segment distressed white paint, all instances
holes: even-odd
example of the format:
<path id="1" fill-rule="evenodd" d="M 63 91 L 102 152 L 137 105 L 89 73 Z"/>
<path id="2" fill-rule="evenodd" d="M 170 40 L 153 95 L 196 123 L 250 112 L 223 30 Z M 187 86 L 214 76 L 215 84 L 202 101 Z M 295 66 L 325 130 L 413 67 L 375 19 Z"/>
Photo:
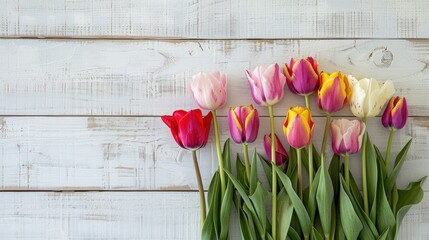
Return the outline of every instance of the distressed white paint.
<path id="1" fill-rule="evenodd" d="M 31 192 L 22 192 L 18 193 L 2 192 L 0 196 L 0 231 L 2 239 L 8 240 L 12 239 L 23 240 L 44 240 L 73 239 L 77 240 L 90 239 L 116 239 L 149 240 L 180 239 L 193 240 L 200 239 L 199 227 L 198 194 L 194 192 L 94 192 L 65 192 L 61 193 Z M 420 205 L 413 207 L 405 218 L 399 235 L 401 240 L 426 240 L 429 234 L 429 199 L 427 196 Z M 241 239 L 237 227 L 231 227 L 231 239 Z M 232 216 L 235 222 L 237 220 L 236 216 Z"/>
<path id="2" fill-rule="evenodd" d="M 429 6 L 425 0 L 408 1 L 404 0 L 383 1 L 373 0 L 355 0 L 351 1 L 333 0 L 293 0 L 289 1 L 275 0 L 260 1 L 256 0 L 185 0 L 181 1 L 169 0 L 164 1 L 150 0 L 144 1 L 122 0 L 110 0 L 97 1 L 75 0 L 58 1 L 52 0 L 0 0 L 0 36 L 53 37 L 127 37 L 150 38 L 156 37 L 173 38 L 422 38 L 429 37 L 429 14 Z"/>
<path id="3" fill-rule="evenodd" d="M 189 95 L 188 84 L 191 76 L 200 71 L 209 71 L 220 70 L 226 72 L 229 78 L 228 92 L 229 96 L 227 106 L 253 103 L 244 72 L 260 64 L 279 63 L 288 62 L 291 57 L 306 56 L 315 56 L 320 64 L 320 69 L 329 72 L 341 70 L 346 73 L 394 81 L 398 94 L 407 97 L 411 116 L 429 116 L 429 41 L 383 40 L 268 40 L 248 41 L 244 40 L 188 41 L 171 41 L 63 40 L 0 40 L 0 114 L 25 115 L 155 115 L 171 114 L 175 109 L 188 109 L 198 107 Z M 276 107 L 278 116 L 283 116 L 289 107 L 298 104 L 303 105 L 303 97 L 293 96 L 287 89 L 285 99 Z M 314 115 L 324 116 L 313 103 Z M 350 111 L 345 110 L 338 114 L 350 116 Z M 261 115 L 267 115 L 267 108 L 261 108 Z M 226 116 L 226 107 L 218 114 Z"/>
<path id="4" fill-rule="evenodd" d="M 0 183 L 2 189 L 12 190 L 16 189 L 27 190 L 95 189 L 116 190 L 183 190 L 196 189 L 195 175 L 190 155 L 187 151 L 180 149 L 174 141 L 169 130 L 158 117 L 6 117 L 2 119 L 0 137 L 2 143 L 0 147 Z M 414 137 L 414 143 L 411 148 L 404 169 L 399 178 L 399 186 L 429 174 L 428 150 L 427 146 L 429 121 L 427 117 L 411 118 L 406 128 L 396 134 L 392 152 L 394 157 L 409 138 Z M 212 175 L 217 168 L 216 150 L 211 136 L 208 146 L 200 152 L 199 159 L 203 180 L 207 190 Z M 384 152 L 388 131 L 381 126 L 380 118 L 368 119 L 368 128 L 372 141 Z M 263 134 L 268 134 L 269 119 L 265 116 L 261 121 L 260 133 L 257 141 L 250 145 L 250 150 L 257 146 L 259 153 L 264 154 L 262 143 Z M 314 143 L 320 147 L 325 118 L 317 117 L 315 123 Z M 221 131 L 222 141 L 229 137 L 226 118 L 219 118 Z M 356 155 L 351 162 L 351 166 L 360 183 L 360 161 Z M 276 132 L 285 144 L 282 129 L 283 117 L 276 117 Z M 237 152 L 241 153 L 241 146 L 233 145 L 233 164 Z M 424 189 L 429 191 L 429 184 L 425 183 Z M 261 179 L 265 180 L 261 170 Z"/>

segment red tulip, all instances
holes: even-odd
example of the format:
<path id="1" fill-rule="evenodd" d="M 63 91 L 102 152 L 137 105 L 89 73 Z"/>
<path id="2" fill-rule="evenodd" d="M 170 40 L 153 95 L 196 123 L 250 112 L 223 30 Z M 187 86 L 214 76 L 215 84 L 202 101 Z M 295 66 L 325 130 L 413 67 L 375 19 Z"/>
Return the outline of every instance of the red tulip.
<path id="1" fill-rule="evenodd" d="M 387 105 L 382 117 L 382 123 L 384 127 L 388 128 L 392 127 L 396 129 L 401 129 L 405 126 L 408 116 L 408 112 L 407 103 L 405 98 L 396 97 L 392 97 Z"/>
<path id="2" fill-rule="evenodd" d="M 285 149 L 281 143 L 279 139 L 276 134 L 276 165 L 280 166 L 281 165 L 285 162 L 288 161 L 288 155 Z M 267 135 L 264 135 L 264 148 L 268 159 L 271 163 L 271 148 L 272 142 L 271 137 L 268 133 Z"/>
<path id="3" fill-rule="evenodd" d="M 181 110 L 176 110 L 172 116 L 165 115 L 161 117 L 164 123 L 169 127 L 174 138 L 178 145 L 183 148 L 190 150 L 195 150 L 199 149 L 203 147 L 207 144 L 210 128 L 212 117 L 211 111 L 203 118 L 202 113 L 200 109 L 195 109 L 188 112 Z"/>

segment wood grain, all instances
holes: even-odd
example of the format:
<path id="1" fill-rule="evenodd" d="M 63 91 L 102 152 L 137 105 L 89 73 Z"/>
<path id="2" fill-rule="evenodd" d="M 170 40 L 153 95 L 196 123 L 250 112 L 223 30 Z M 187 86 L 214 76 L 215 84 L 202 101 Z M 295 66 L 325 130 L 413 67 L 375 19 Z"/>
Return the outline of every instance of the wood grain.
<path id="1" fill-rule="evenodd" d="M 9 37 L 64 37 L 77 38 L 88 37 L 102 38 L 106 37 L 113 38 L 221 38 L 332 38 L 429 38 L 428 17 L 429 6 L 425 0 L 408 1 L 396 0 L 387 2 L 374 0 L 357 0 L 353 1 L 327 0 L 286 1 L 276 0 L 261 1 L 253 0 L 187 0 L 181 1 L 167 0 L 162 2 L 154 0 L 143 1 L 123 0 L 97 1 L 73 0 L 60 1 L 50 0 L 0 0 L 0 36 Z"/>
<path id="2" fill-rule="evenodd" d="M 287 62 L 292 57 L 314 56 L 320 61 L 320 69 L 330 72 L 340 70 L 346 73 L 376 78 L 382 81 L 390 79 L 396 84 L 396 94 L 407 97 L 410 116 L 429 116 L 429 41 L 381 40 L 268 40 L 164 41 L 153 40 L 141 41 L 85 40 L 14 40 L 0 40 L 0 105 L 0 114 L 7 115 L 131 115 L 156 116 L 170 114 L 176 109 L 189 109 L 197 107 L 190 95 L 188 84 L 192 75 L 200 71 L 209 71 L 220 70 L 226 72 L 229 78 L 227 106 L 253 103 L 244 72 L 260 64 L 279 63 Z M 278 116 L 283 116 L 290 106 L 304 104 L 304 98 L 292 95 L 287 89 L 285 99 L 276 107 Z M 324 116 L 313 103 L 314 115 Z M 350 110 L 344 110 L 337 115 L 351 116 Z M 260 108 L 261 115 L 267 116 L 267 108 Z M 225 117 L 226 108 L 218 113 Z"/>
<path id="3" fill-rule="evenodd" d="M 197 190 L 195 176 L 190 153 L 178 147 L 167 128 L 158 117 L 3 117 L 0 126 L 1 141 L 0 152 L 0 182 L 2 190 L 172 190 Z M 413 136 L 414 142 L 409 152 L 408 158 L 399 177 L 399 184 L 402 188 L 409 182 L 429 174 L 429 151 L 427 147 L 429 122 L 429 117 L 412 117 L 409 121 L 405 129 L 397 132 L 392 149 L 392 156 L 396 156 L 402 146 Z M 217 167 L 216 149 L 211 135 L 208 145 L 199 152 L 199 161 L 204 184 L 207 190 L 211 178 Z M 372 141 L 384 152 L 388 131 L 381 126 L 380 118 L 368 119 L 368 128 Z M 250 145 L 251 152 L 255 146 L 260 153 L 264 154 L 262 142 L 263 135 L 268 133 L 269 119 L 264 116 L 261 120 L 260 134 L 256 142 Z M 320 147 L 324 123 L 324 117 L 315 117 L 314 144 Z M 355 155 L 351 161 L 351 168 L 360 183 L 360 158 Z M 222 142 L 229 137 L 226 118 L 219 118 Z M 286 145 L 282 132 L 283 117 L 276 117 L 276 131 L 282 141 Z M 241 146 L 233 145 L 232 157 L 234 166 L 236 153 L 241 153 Z M 429 184 L 425 183 L 423 188 L 429 191 Z M 265 180 L 260 167 L 260 178 Z"/>
<path id="4" fill-rule="evenodd" d="M 200 239 L 199 233 L 198 198 L 197 193 L 190 192 L 186 193 L 172 192 L 159 193 L 149 192 L 81 192 L 71 193 L 67 192 L 57 193 L 33 192 L 8 193 L 2 192 L 0 196 L 0 230 L 3 239 L 31 240 L 72 239 L 137 239 L 141 240 L 182 239 L 192 240 Z M 412 208 L 404 219 L 399 235 L 401 240 L 426 240 L 429 233 L 427 227 L 429 223 L 429 200 L 426 196 L 421 204 Z M 237 228 L 231 227 L 230 239 L 241 239 Z M 237 221 L 237 217 L 233 215 L 233 222 Z"/>

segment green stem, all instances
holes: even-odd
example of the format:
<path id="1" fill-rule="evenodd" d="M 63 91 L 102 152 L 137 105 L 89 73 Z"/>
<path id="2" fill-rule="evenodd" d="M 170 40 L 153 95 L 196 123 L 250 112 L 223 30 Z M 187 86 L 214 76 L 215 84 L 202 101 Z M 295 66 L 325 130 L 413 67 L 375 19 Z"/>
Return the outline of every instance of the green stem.
<path id="1" fill-rule="evenodd" d="M 305 100 L 306 106 L 309 110 L 310 108 L 310 103 L 309 99 L 310 95 L 305 95 Z"/>
<path id="2" fill-rule="evenodd" d="M 344 157 L 344 165 L 345 177 L 346 185 L 348 189 L 350 188 L 350 184 L 349 169 L 349 154 L 346 153 Z"/>
<path id="3" fill-rule="evenodd" d="M 213 119 L 214 127 L 215 140 L 216 144 L 217 156 L 218 154 L 219 169 L 221 185 L 221 193 L 222 199 L 223 199 L 226 189 L 225 176 L 224 167 L 224 163 L 221 149 L 220 142 L 219 132 L 216 114 L 216 110 L 212 110 Z"/>
<path id="4" fill-rule="evenodd" d="M 272 173 L 272 232 L 271 232 L 273 240 L 276 240 L 276 224 L 277 226 L 276 216 L 277 206 L 276 208 L 277 190 L 277 174 L 276 174 L 274 166 L 276 166 L 276 139 L 274 125 L 274 121 L 273 106 L 268 106 L 268 107 L 270 119 L 271 139 L 271 151 Z"/>
<path id="5" fill-rule="evenodd" d="M 392 142 L 394 135 L 394 128 L 392 127 L 391 126 L 388 141 L 387 148 L 386 148 L 385 165 L 386 173 L 388 176 L 389 168 L 390 159 L 391 149 Z"/>
<path id="6" fill-rule="evenodd" d="M 201 223 L 201 227 L 203 227 L 205 221 L 206 215 L 206 207 L 205 200 L 204 189 L 201 176 L 197 159 L 196 152 L 195 150 L 192 150 L 192 154 L 194 166 L 196 174 L 197 181 L 199 194 L 200 206 L 200 213 Z"/>
<path id="7" fill-rule="evenodd" d="M 298 193 L 301 200 L 302 200 L 302 172 L 301 155 L 301 148 L 297 149 L 296 148 L 297 154 L 297 162 L 298 180 Z"/>
<path id="8" fill-rule="evenodd" d="M 326 145 L 328 133 L 330 121 L 330 113 L 327 113 L 325 122 L 325 126 L 324 133 L 323 137 L 321 150 L 321 154 L 324 155 L 326 150 Z"/>
<path id="9" fill-rule="evenodd" d="M 363 188 L 363 192 L 364 208 L 365 212 L 369 217 L 369 209 L 368 198 L 367 179 L 366 154 L 367 146 L 366 148 L 367 142 L 367 133 L 365 133 L 364 136 L 362 148 L 363 149 L 362 154 L 362 174 Z"/>
<path id="10" fill-rule="evenodd" d="M 242 143 L 243 150 L 245 162 L 245 166 L 247 178 L 249 181 L 250 183 L 250 174 L 251 170 L 250 165 L 248 151 L 248 147 L 247 143 Z"/>

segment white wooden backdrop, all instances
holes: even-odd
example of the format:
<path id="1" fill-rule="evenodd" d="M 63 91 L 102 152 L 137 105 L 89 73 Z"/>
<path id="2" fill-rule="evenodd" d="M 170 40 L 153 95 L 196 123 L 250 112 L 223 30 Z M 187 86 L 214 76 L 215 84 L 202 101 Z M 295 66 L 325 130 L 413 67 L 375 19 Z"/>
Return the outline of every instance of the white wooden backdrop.
<path id="1" fill-rule="evenodd" d="M 179 108 L 188 109 L 197 107 L 190 97 L 187 84 L 191 76 L 198 71 L 222 70 L 229 75 L 228 105 L 252 103 L 243 70 L 263 64 L 288 62 L 291 57 L 315 56 L 319 61 L 321 69 L 327 71 L 341 70 L 347 73 L 394 81 L 398 94 L 406 97 L 410 106 L 410 118 L 406 128 L 395 137 L 394 152 L 411 137 L 415 139 L 399 181 L 400 186 L 429 174 L 429 5 L 426 0 L 349 0 L 270 0 L 266 1 L 248 0 L 147 0 L 143 1 L 123 0 L 0 0 L 0 237 L 6 239 L 199 239 L 198 201 L 192 163 L 188 153 L 178 148 L 159 117 Z M 425 197 L 423 203 L 411 209 L 401 229 L 401 239 L 429 239 L 429 197 Z M 205 188 L 217 166 L 212 136 L 209 145 L 198 154 Z M 292 105 L 303 104 L 303 100 L 287 91 L 285 99 L 275 109 L 279 135 L 286 110 Z M 378 117 L 369 120 L 368 128 L 375 143 L 382 144 L 387 136 Z M 267 110 L 261 109 L 261 135 L 253 146 L 261 150 L 261 137 L 268 129 Z M 317 133 L 321 131 L 324 119 L 313 102 Z M 221 110 L 221 125 L 222 139 L 229 137 L 225 119 L 226 111 Z M 352 172 L 359 173 L 359 161 L 352 161 Z M 232 229 L 232 239 L 239 239 L 238 229 Z M 349 109 L 336 115 L 351 117 Z M 320 134 L 315 134 L 315 143 L 320 146 Z M 429 182 L 422 187 L 429 194 Z"/>

